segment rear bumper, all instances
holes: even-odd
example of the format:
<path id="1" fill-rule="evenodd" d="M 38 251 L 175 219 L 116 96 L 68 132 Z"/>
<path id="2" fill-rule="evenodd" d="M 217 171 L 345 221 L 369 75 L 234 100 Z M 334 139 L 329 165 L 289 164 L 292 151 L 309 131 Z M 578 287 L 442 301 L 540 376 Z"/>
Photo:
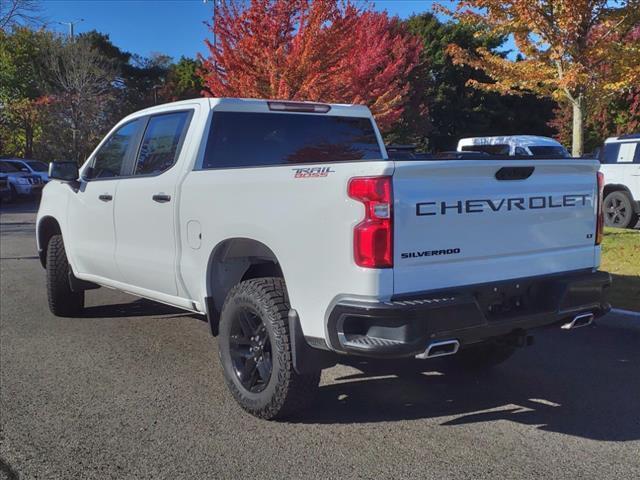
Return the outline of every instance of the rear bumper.
<path id="1" fill-rule="evenodd" d="M 605 300 L 605 291 L 612 281 L 608 273 L 588 270 L 547 276 L 525 278 L 395 297 L 386 302 L 371 303 L 354 301 L 339 302 L 331 311 L 328 322 L 328 334 L 331 348 L 339 352 L 374 357 L 409 357 L 422 353 L 428 344 L 438 341 L 456 339 L 463 348 L 467 345 L 533 329 L 563 323 L 581 313 L 591 312 L 597 317 L 609 311 L 610 306 Z"/>

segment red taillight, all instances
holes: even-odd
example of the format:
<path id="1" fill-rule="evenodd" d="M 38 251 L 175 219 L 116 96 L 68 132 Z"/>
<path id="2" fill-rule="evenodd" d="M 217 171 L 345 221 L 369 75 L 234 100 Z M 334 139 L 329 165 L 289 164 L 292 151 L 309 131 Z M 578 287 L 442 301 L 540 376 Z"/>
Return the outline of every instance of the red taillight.
<path id="1" fill-rule="evenodd" d="M 393 266 L 393 250 L 392 245 L 393 239 L 392 186 L 391 177 L 357 177 L 350 180 L 348 187 L 348 196 L 363 203 L 365 208 L 365 217 L 354 229 L 354 256 L 356 264 L 362 267 L 373 268 L 389 268 Z"/>
<path id="2" fill-rule="evenodd" d="M 597 209 L 596 231 L 595 240 L 595 245 L 600 245 L 603 237 L 604 220 L 603 201 L 604 179 L 604 174 L 601 172 L 597 172 L 597 186 L 598 190 Z"/>

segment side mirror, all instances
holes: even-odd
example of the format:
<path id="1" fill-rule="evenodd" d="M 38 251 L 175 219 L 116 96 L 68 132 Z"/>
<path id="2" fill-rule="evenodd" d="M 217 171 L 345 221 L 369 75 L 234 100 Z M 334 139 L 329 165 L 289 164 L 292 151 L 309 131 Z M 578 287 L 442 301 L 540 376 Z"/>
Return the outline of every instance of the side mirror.
<path id="1" fill-rule="evenodd" d="M 49 164 L 49 178 L 59 180 L 65 182 L 76 182 L 79 177 L 79 171 L 77 163 L 72 161 L 72 162 L 67 161 L 61 162 L 56 161 Z"/>

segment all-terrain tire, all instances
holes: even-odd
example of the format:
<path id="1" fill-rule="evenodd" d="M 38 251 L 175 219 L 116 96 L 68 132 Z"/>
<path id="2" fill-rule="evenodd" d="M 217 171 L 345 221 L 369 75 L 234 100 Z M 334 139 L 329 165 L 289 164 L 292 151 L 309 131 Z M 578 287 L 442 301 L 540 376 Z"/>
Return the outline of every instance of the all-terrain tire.
<path id="1" fill-rule="evenodd" d="M 639 217 L 638 213 L 634 209 L 633 200 L 626 192 L 618 190 L 610 193 L 604 198 L 604 209 L 605 225 L 610 227 L 625 228 L 633 228 L 638 223 Z"/>
<path id="2" fill-rule="evenodd" d="M 515 352 L 516 348 L 510 345 L 494 342 L 485 342 L 480 344 L 474 345 L 461 350 L 455 355 L 449 358 L 451 365 L 460 370 L 472 372 L 478 372 L 488 370 L 508 360 Z"/>
<path id="3" fill-rule="evenodd" d="M 268 277 L 248 280 L 240 283 L 231 289 L 222 308 L 219 337 L 219 352 L 226 382 L 233 397 L 245 411 L 259 418 L 272 420 L 288 417 L 310 405 L 318 389 L 321 371 L 303 375 L 298 374 L 293 367 L 288 321 L 289 304 L 284 279 Z M 242 312 L 249 312 L 264 325 L 270 344 L 271 373 L 269 379 L 264 384 L 261 391 L 254 392 L 244 386 L 232 360 L 232 326 Z"/>
<path id="4" fill-rule="evenodd" d="M 46 271 L 48 302 L 49 308 L 52 313 L 57 316 L 72 316 L 81 311 L 84 307 L 84 291 L 75 292 L 71 290 L 69 275 L 70 269 L 66 254 L 62 236 L 60 234 L 52 236 L 47 246 Z"/>

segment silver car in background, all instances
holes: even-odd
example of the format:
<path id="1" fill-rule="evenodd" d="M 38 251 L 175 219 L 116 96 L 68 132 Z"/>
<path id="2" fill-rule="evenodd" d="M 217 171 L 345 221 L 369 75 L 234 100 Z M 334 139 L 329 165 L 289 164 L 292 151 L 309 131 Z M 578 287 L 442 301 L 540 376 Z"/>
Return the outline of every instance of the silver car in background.
<path id="1" fill-rule="evenodd" d="M 8 192 L 5 199 L 10 202 L 21 196 L 30 196 L 40 194 L 45 183 L 39 176 L 29 173 L 21 171 L 12 163 L 5 160 L 0 160 L 0 177 L 4 179 L 8 186 Z"/>
<path id="2" fill-rule="evenodd" d="M 41 179 L 43 183 L 47 183 L 49 181 L 48 170 L 48 164 L 44 162 L 36 160 L 22 159 L 11 158 L 9 159 L 3 159 L 4 162 L 10 163 L 16 167 L 22 172 L 31 174 L 37 176 Z"/>

